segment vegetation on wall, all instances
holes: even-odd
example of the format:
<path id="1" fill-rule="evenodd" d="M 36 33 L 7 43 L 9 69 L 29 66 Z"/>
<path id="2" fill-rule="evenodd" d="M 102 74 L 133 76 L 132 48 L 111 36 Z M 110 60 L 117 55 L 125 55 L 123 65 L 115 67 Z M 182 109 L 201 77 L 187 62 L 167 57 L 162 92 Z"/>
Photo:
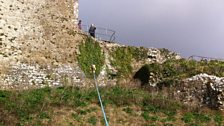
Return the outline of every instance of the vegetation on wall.
<path id="1" fill-rule="evenodd" d="M 118 77 L 127 76 L 131 74 L 133 69 L 131 65 L 133 61 L 133 60 L 140 61 L 138 60 L 143 60 L 147 58 L 147 54 L 148 50 L 142 47 L 140 48 L 133 47 L 129 46 L 130 47 L 123 47 L 115 48 L 115 49 L 112 53 L 111 51 L 112 60 L 111 62 L 114 67 L 118 70 L 118 74 L 117 72 Z"/>
<path id="2" fill-rule="evenodd" d="M 169 60 L 165 62 L 162 64 L 155 63 L 146 65 L 142 67 L 141 71 L 137 72 L 135 76 L 135 78 L 137 78 L 141 80 L 145 80 L 146 83 L 151 81 L 152 81 L 148 76 L 151 74 L 155 77 L 152 78 L 157 78 L 157 80 L 160 80 L 159 83 L 164 84 L 168 84 L 168 85 L 172 84 L 176 81 L 186 78 L 188 78 L 201 73 L 206 73 L 210 75 L 214 75 L 219 77 L 223 77 L 224 75 L 224 62 L 212 60 L 213 61 L 199 61 L 191 60 L 182 59 L 178 60 Z M 144 73 L 149 74 L 144 76 L 141 74 L 146 74 Z M 142 78 L 140 77 L 148 77 L 148 78 Z"/>
<path id="3" fill-rule="evenodd" d="M 111 53 L 113 60 L 111 62 L 112 66 L 113 66 L 117 69 L 118 73 L 117 72 L 118 77 L 126 76 L 130 74 L 132 72 L 132 68 L 131 64 L 132 60 L 132 55 L 129 51 L 128 48 L 122 47 L 118 48 L 117 47 L 113 53 L 112 51 L 112 55 Z"/>
<path id="4" fill-rule="evenodd" d="M 137 61 L 148 58 L 147 52 L 148 54 L 148 49 L 143 47 L 137 48 L 138 47 L 133 47 L 129 46 L 128 49 L 130 54 L 131 53 L 133 57 L 133 58 Z"/>
<path id="5" fill-rule="evenodd" d="M 168 49 L 164 48 L 160 48 L 159 50 L 161 55 L 165 57 L 167 59 L 173 58 L 176 54 L 172 52 L 171 53 Z"/>
<path id="6" fill-rule="evenodd" d="M 78 58 L 78 61 L 79 65 L 84 72 L 86 76 L 90 78 L 93 77 L 91 70 L 91 68 L 92 64 L 96 65 L 96 75 L 100 75 L 99 74 L 105 61 L 105 57 L 99 44 L 100 43 L 95 42 L 92 38 L 88 37 L 87 37 L 85 41 L 79 45 L 79 49 L 80 53 L 77 58 Z"/>

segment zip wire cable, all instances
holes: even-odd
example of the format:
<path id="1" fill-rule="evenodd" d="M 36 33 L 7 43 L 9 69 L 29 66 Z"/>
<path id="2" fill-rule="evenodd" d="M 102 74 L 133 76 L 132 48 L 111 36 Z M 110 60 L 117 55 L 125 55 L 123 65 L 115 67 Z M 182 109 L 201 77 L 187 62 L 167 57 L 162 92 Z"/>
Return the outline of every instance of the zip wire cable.
<path id="1" fill-rule="evenodd" d="M 98 87 L 98 83 L 97 82 L 95 73 L 96 69 L 95 65 L 92 65 L 92 69 L 91 67 L 94 77 L 95 85 L 97 92 L 99 101 L 100 101 L 101 108 L 104 118 L 106 126 L 109 126 L 106 116 L 106 114 L 104 110 L 104 106 L 103 106 L 101 97 Z"/>

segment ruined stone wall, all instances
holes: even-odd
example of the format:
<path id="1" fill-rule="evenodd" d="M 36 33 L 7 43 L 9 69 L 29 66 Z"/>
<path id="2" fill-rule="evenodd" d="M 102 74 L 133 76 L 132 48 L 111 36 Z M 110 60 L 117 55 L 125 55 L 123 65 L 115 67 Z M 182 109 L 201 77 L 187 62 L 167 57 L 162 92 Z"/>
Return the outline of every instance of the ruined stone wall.
<path id="1" fill-rule="evenodd" d="M 48 86 L 52 87 L 53 86 L 73 85 L 78 86 L 93 86 L 92 80 L 88 79 L 78 65 L 77 56 L 79 52 L 79 44 L 88 36 L 77 28 L 78 14 L 78 0 L 0 0 L 0 89 L 23 89 L 36 88 Z M 112 67 L 110 62 L 112 58 L 111 54 L 115 48 L 119 48 L 123 46 L 116 43 L 109 43 L 101 41 L 97 41 L 100 45 L 105 56 L 105 64 L 98 78 L 100 85 L 115 85 L 118 79 L 113 79 L 109 80 L 110 77 L 107 74 L 108 70 L 115 74 L 116 69 Z M 152 62 L 163 62 L 165 57 L 161 55 L 160 51 L 157 49 L 148 49 L 148 57 L 141 59 L 141 61 L 134 60 L 131 66 L 133 67 L 134 71 L 138 70 L 143 65 Z"/>
<path id="2" fill-rule="evenodd" d="M 58 55 L 62 48 L 67 48 L 63 46 L 66 43 L 71 43 L 74 39 L 74 33 L 72 37 L 71 33 L 74 29 L 78 19 L 78 0 L 0 0 L 0 57 L 1 61 L 6 60 L 8 61 L 16 59 L 18 60 L 21 57 L 28 57 L 37 56 L 42 59 L 45 58 L 60 57 Z M 68 45 L 72 46 L 71 44 Z M 51 54 L 56 53 L 58 54 Z M 48 54 L 45 56 L 43 55 Z"/>
<path id="3" fill-rule="evenodd" d="M 211 75 L 210 75 L 203 73 L 204 74 L 199 74 L 187 79 L 183 80 L 176 88 L 177 90 L 174 96 L 179 100 L 185 104 L 195 106 L 201 107 L 206 106 L 213 109 L 224 110 L 224 91 L 223 93 L 224 87 L 224 78 Z"/>
<path id="4" fill-rule="evenodd" d="M 0 0 L 0 89 L 22 88 L 24 89 L 31 86 L 38 87 L 42 85 L 59 85 L 66 79 L 76 82 L 78 77 L 83 76 L 81 71 L 76 63 L 75 56 L 76 56 L 77 46 L 84 37 L 76 34 L 80 32 L 77 28 L 78 16 L 78 0 Z"/>

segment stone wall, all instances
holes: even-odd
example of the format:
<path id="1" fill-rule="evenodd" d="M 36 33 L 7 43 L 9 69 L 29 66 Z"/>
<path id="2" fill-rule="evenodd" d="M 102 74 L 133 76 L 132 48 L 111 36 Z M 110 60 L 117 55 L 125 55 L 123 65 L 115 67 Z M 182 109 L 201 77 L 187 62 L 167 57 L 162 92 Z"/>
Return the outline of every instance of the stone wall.
<path id="1" fill-rule="evenodd" d="M 224 91 L 223 93 L 224 87 L 224 78 L 222 77 L 217 77 L 212 75 L 204 74 L 200 74 L 184 80 L 176 87 L 177 90 L 175 94 L 175 98 L 188 105 L 197 106 L 202 106 L 200 107 L 206 106 L 215 109 L 224 110 Z"/>
<path id="2" fill-rule="evenodd" d="M 76 35 L 81 32 L 77 30 L 78 14 L 78 0 L 0 0 L 0 85 L 1 85 L 0 89 L 8 89 L 36 87 L 41 87 L 41 85 L 60 85 L 64 79 L 77 81 L 76 78 L 83 77 L 82 73 L 77 64 L 75 58 L 77 50 L 77 46 L 84 36 Z M 58 69 L 62 69 L 63 67 L 65 71 L 58 71 Z"/>
<path id="3" fill-rule="evenodd" d="M 83 72 L 78 65 L 77 56 L 79 51 L 78 46 L 88 35 L 77 29 L 78 11 L 78 0 L 0 0 L 0 75 L 0 89 L 19 89 L 38 88 L 48 86 L 59 86 L 66 85 L 85 86 L 89 87 L 93 84 L 91 79 L 86 78 Z M 112 56 L 110 54 L 117 48 L 123 47 L 125 45 L 120 45 L 116 43 L 109 43 L 101 41 L 98 41 L 105 55 L 105 64 L 98 78 L 100 85 L 114 85 L 118 81 L 115 79 L 109 79 L 107 74 L 109 68 L 114 74 L 115 69 L 111 65 Z M 133 60 L 131 65 L 135 73 L 142 65 L 153 62 L 162 62 L 166 60 L 169 53 L 162 55 L 161 51 L 157 49 L 148 49 L 147 57 L 140 60 Z"/>
<path id="4" fill-rule="evenodd" d="M 67 34 L 69 30 L 73 31 L 78 19 L 78 0 L 1 0 L 0 3 L 0 58 L 3 62 L 3 60 L 8 60 L 17 59 L 20 57 L 29 57 L 32 55 L 39 55 L 40 50 L 42 52 L 47 50 L 44 48 L 52 48 L 51 53 L 57 48 L 61 48 L 59 43 L 67 42 L 71 42 L 74 37 Z M 61 37 L 67 35 L 66 37 Z"/>

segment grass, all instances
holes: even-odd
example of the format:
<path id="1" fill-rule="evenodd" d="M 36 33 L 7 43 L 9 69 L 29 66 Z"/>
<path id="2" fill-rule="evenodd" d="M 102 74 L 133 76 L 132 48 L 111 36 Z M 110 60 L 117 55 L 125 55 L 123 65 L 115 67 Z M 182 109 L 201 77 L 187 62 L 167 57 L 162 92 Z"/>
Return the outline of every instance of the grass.
<path id="1" fill-rule="evenodd" d="M 217 126 L 221 126 L 224 119 L 224 116 L 222 114 L 218 113 L 217 112 L 214 116 L 214 121 L 215 121 Z"/>
<path id="2" fill-rule="evenodd" d="M 97 118 L 95 116 L 91 116 L 88 120 L 88 124 L 89 122 L 90 124 L 95 126 L 97 122 Z"/>
<path id="3" fill-rule="evenodd" d="M 63 120 L 61 116 L 65 116 L 67 120 L 66 123 L 70 122 L 69 125 L 104 125 L 103 121 L 99 121 L 104 117 L 101 115 L 101 111 L 96 92 L 94 88 L 87 89 L 67 87 L 62 87 L 58 88 L 47 88 L 31 90 L 21 91 L 0 91 L 0 114 L 2 118 L 0 118 L 0 124 L 5 125 L 55 125 L 54 123 L 60 120 Z M 218 113 L 210 113 L 190 111 L 185 112 L 185 108 L 182 104 L 176 101 L 163 97 L 159 95 L 151 95 L 148 92 L 141 89 L 132 89 L 115 86 L 116 87 L 104 88 L 100 88 L 101 93 L 104 103 L 108 118 L 112 121 L 121 119 L 123 123 L 127 123 L 129 121 L 134 119 L 131 119 L 136 117 L 137 121 L 133 123 L 140 123 L 141 125 L 145 125 L 152 121 L 155 124 L 175 124 L 176 122 L 180 122 L 187 125 L 194 124 L 203 124 L 211 123 L 215 125 L 223 125 L 223 115 Z M 56 112 L 62 109 L 65 111 L 60 112 Z M 117 112 L 114 112 L 110 109 L 117 110 Z M 55 116 L 58 116 L 58 119 L 55 119 Z M 137 116 L 139 112 L 142 114 Z M 181 114 L 183 110 L 185 113 Z"/>
<path id="4" fill-rule="evenodd" d="M 132 114 L 133 112 L 133 110 L 129 107 L 127 107 L 122 110 L 129 114 Z"/>
<path id="5" fill-rule="evenodd" d="M 187 112 L 189 113 L 185 113 L 182 118 L 183 121 L 187 124 L 206 124 L 212 120 L 211 115 L 205 113 L 201 113 Z M 216 120 L 214 119 L 214 121 L 218 121 Z"/>

